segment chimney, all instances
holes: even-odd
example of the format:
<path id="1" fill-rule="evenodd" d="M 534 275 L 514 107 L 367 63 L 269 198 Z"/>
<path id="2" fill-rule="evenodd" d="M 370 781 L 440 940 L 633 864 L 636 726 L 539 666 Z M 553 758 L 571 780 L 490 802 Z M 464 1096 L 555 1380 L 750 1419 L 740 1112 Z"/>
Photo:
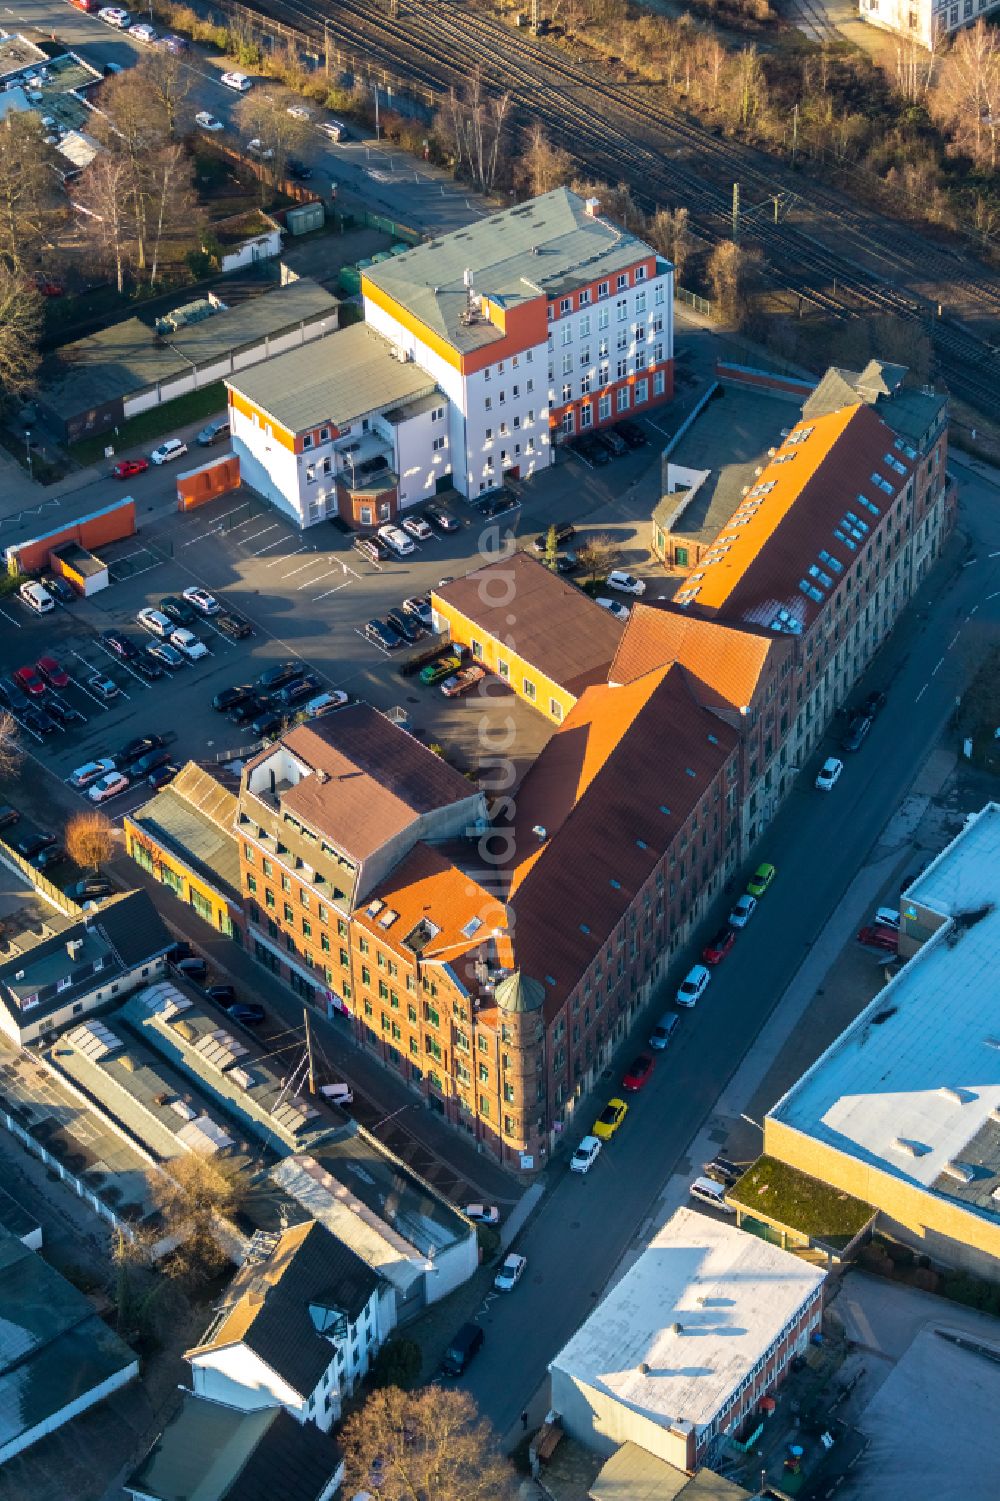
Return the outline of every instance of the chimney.
<path id="1" fill-rule="evenodd" d="M 595 219 L 600 214 L 600 200 L 595 197 L 591 197 L 585 200 L 584 208 L 587 215 Z"/>
<path id="2" fill-rule="evenodd" d="M 72 961 L 76 959 L 83 945 L 83 940 L 79 938 L 71 939 L 66 942 L 66 952 Z"/>

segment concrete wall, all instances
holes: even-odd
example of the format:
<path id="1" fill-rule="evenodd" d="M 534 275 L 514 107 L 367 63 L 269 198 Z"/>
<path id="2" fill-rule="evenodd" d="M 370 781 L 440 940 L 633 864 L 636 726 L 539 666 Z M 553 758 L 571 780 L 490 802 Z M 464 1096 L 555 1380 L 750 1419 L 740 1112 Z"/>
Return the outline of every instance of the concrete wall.
<path id="1" fill-rule="evenodd" d="M 232 453 L 225 453 L 194 470 L 178 475 L 176 480 L 178 507 L 179 512 L 191 510 L 239 487 L 241 481 L 239 457 Z"/>
<path id="2" fill-rule="evenodd" d="M 559 1414 L 562 1427 L 570 1436 L 587 1449 L 609 1457 L 626 1441 L 637 1443 L 648 1452 L 683 1470 L 687 1465 L 687 1444 L 685 1439 L 587 1383 L 579 1381 L 553 1364 L 550 1368 L 551 1393 L 549 1406 Z"/>
<path id="3" fill-rule="evenodd" d="M 306 1418 L 305 1405 L 300 1395 L 242 1343 L 224 1348 L 202 1352 L 190 1359 L 193 1389 L 196 1394 L 246 1412 L 282 1406 L 301 1422 Z"/>
<path id="4" fill-rule="evenodd" d="M 393 433 L 396 471 L 399 477 L 398 494 L 400 511 L 436 494 L 437 480 L 447 474 L 451 464 L 451 449 L 449 433 L 449 402 L 443 397 L 435 407 L 396 425 Z M 443 447 L 434 447 L 442 439 Z M 438 417 L 433 416 L 436 411 L 442 414 Z"/>
<path id="5" fill-rule="evenodd" d="M 23 573 L 35 573 L 48 566 L 50 553 L 64 543 L 75 542 L 86 549 L 99 550 L 101 546 L 135 535 L 135 500 L 129 496 L 124 498 L 56 529 L 5 549 L 5 557 L 8 563 L 13 559 Z"/>

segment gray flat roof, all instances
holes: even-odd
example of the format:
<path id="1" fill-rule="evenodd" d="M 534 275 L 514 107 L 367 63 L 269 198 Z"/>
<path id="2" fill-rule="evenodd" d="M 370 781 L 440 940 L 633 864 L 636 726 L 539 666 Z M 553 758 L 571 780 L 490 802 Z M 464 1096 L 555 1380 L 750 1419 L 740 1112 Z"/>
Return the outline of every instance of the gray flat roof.
<path id="1" fill-rule="evenodd" d="M 436 388 L 435 380 L 413 363 L 395 360 L 389 342 L 365 324 L 355 324 L 235 376 L 226 383 L 286 429 L 296 433 L 328 422 L 342 428 L 370 412 L 396 406 L 417 397 L 431 394 Z"/>
<path id="2" fill-rule="evenodd" d="M 918 907 L 948 918 L 773 1109 L 768 1117 L 892 1176 L 924 1188 L 996 1223 L 1000 1212 L 1000 1036 L 996 967 L 1000 944 L 1000 804 L 988 804 L 902 896 L 903 929 L 919 920 Z"/>
<path id="3" fill-rule="evenodd" d="M 207 815 L 168 787 L 128 816 L 130 821 L 147 832 L 200 874 L 224 895 L 237 901 L 241 899 L 240 884 L 239 848 L 234 834 L 230 834 Z"/>
<path id="4" fill-rule="evenodd" d="M 326 317 L 334 322 L 339 301 L 310 280 L 303 279 L 219 312 L 199 323 L 185 326 L 161 339 L 149 325 L 134 317 L 112 325 L 78 341 L 61 347 L 43 377 L 43 398 L 48 405 L 59 405 L 67 417 L 81 407 L 94 407 L 171 378 L 197 365 L 209 364 L 224 356 L 302 323 L 311 324 Z"/>
<path id="5" fill-rule="evenodd" d="M 587 211 L 584 198 L 564 186 L 364 269 L 363 278 L 390 296 L 436 334 L 464 353 L 504 337 L 499 329 L 484 319 L 471 324 L 463 321 L 469 305 L 464 273 L 470 271 L 475 293 L 507 308 L 544 296 L 550 298 L 586 283 L 610 276 L 653 254 L 649 246 L 625 229 Z"/>

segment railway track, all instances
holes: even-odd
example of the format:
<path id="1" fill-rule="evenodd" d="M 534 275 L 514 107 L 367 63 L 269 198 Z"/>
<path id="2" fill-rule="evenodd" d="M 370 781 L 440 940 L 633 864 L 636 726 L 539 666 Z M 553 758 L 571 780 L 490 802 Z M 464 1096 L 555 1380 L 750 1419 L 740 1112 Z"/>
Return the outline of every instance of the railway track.
<path id="1" fill-rule="evenodd" d="M 764 199 L 781 187 L 779 164 L 643 99 L 635 90 L 488 16 L 472 15 L 449 0 L 402 0 L 396 17 L 376 10 L 362 0 L 339 0 L 334 10 L 319 0 L 258 0 L 257 9 L 320 40 L 325 30 L 346 53 L 381 64 L 437 93 L 461 86 L 478 67 L 487 91 L 508 93 L 520 113 L 541 123 L 552 140 L 566 148 L 584 172 L 627 183 L 643 208 L 684 205 L 694 234 L 709 245 L 731 236 L 731 183 L 738 180 L 748 197 L 756 189 Z M 914 235 L 887 232 L 878 218 L 809 183 L 810 205 L 817 233 L 788 221 L 756 223 L 746 236 L 760 243 L 776 283 L 811 305 L 839 318 L 883 313 L 923 325 L 932 336 L 937 373 L 952 392 L 991 416 L 1000 417 L 1000 386 L 991 345 L 957 322 L 935 317 L 937 297 L 902 289 L 897 282 L 952 286 L 981 313 L 1000 314 L 1000 283 L 989 272 L 970 276 L 961 260 Z M 887 274 L 873 271 L 833 243 L 838 239 L 854 245 L 866 260 L 883 259 Z"/>

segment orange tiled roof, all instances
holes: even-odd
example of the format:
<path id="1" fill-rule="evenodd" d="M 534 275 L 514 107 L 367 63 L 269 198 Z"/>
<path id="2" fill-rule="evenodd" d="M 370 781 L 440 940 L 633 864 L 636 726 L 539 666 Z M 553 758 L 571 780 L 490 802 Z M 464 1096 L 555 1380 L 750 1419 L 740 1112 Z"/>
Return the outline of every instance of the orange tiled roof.
<path id="1" fill-rule="evenodd" d="M 745 710 L 752 701 L 769 655 L 781 644 L 768 634 L 686 614 L 671 607 L 635 603 L 608 678 L 611 683 L 627 684 L 662 665 L 678 662 L 712 691 L 701 699 L 716 697 L 723 705 Z"/>
<path id="2" fill-rule="evenodd" d="M 848 511 L 856 512 L 870 533 L 878 519 L 859 504 L 859 494 L 883 510 L 892 500 L 871 481 L 876 472 L 891 484 L 895 496 L 912 466 L 894 447 L 895 436 L 871 407 L 860 403 L 797 423 L 675 597 L 675 605 L 796 635 L 809 626 L 823 605 L 822 592 L 813 598 L 799 586 L 816 578 L 809 568 L 822 567 L 821 550 L 839 560 L 841 572 L 853 559 L 856 550 L 835 535 Z M 887 452 L 906 467 L 901 474 L 885 462 Z"/>
<path id="3" fill-rule="evenodd" d="M 356 910 L 353 918 L 379 941 L 412 958 L 412 952 L 403 942 L 424 920 L 436 931 L 420 950 L 423 961 L 452 962 L 507 929 L 506 905 L 437 849 L 419 842 L 399 865 Z"/>

